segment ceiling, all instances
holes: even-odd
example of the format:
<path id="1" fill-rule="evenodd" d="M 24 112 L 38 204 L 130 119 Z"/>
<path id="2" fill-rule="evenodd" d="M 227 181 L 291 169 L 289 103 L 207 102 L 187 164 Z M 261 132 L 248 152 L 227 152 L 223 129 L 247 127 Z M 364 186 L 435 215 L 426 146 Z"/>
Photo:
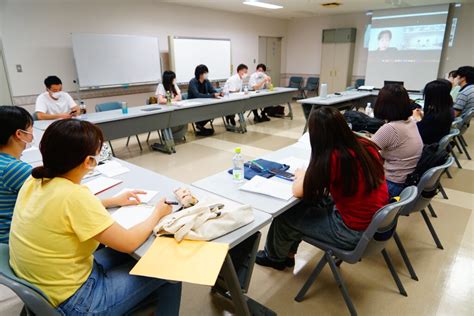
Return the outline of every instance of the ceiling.
<path id="1" fill-rule="evenodd" d="M 155 0 L 155 2 L 170 3 L 196 7 L 209 8 L 219 10 L 259 15 L 263 16 L 290 19 L 293 18 L 326 15 L 351 13 L 356 12 L 365 12 L 369 10 L 387 9 L 394 8 L 417 6 L 440 4 L 455 2 L 462 3 L 474 3 L 474 0 L 401 0 L 259 0 L 261 1 L 284 6 L 284 9 L 273 10 L 258 8 L 242 4 L 243 0 Z M 343 4 L 338 7 L 334 8 L 325 8 L 320 5 L 329 2 L 339 2 Z"/>

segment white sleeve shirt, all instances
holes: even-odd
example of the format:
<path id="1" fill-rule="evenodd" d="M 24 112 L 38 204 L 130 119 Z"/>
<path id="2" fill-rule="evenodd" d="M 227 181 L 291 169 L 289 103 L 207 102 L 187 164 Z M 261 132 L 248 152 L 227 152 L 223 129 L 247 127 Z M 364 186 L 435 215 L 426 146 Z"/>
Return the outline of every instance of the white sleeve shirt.
<path id="1" fill-rule="evenodd" d="M 157 87 L 155 94 L 157 96 L 161 96 L 166 97 L 166 92 L 163 84 L 160 83 Z M 181 94 L 181 92 L 177 84 L 174 84 L 175 89 L 177 93 L 177 94 Z M 175 95 L 171 96 L 174 97 L 175 97 Z"/>
<path id="2" fill-rule="evenodd" d="M 70 113 L 71 110 L 76 104 L 72 97 L 66 92 L 63 92 L 62 91 L 57 101 L 51 98 L 48 92 L 44 92 L 38 96 L 36 100 L 35 108 L 35 112 L 39 112 L 49 114 L 57 114 Z"/>
<path id="3" fill-rule="evenodd" d="M 265 73 L 261 72 L 255 72 L 250 76 L 249 85 L 253 90 L 255 86 L 260 83 L 265 79 L 267 75 Z M 261 85 L 263 86 L 259 89 L 263 89 L 265 86 L 266 85 Z"/>
<path id="4" fill-rule="evenodd" d="M 227 79 L 227 80 L 225 84 L 231 93 L 232 92 L 240 92 L 242 89 L 243 81 L 238 74 L 236 74 Z"/>

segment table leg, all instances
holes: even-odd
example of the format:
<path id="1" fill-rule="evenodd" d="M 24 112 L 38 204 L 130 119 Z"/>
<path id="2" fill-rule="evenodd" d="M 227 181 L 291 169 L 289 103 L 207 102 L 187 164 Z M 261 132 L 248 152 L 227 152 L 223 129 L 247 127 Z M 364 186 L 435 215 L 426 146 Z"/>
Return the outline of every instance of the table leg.
<path id="1" fill-rule="evenodd" d="M 176 153 L 175 146 L 175 145 L 172 132 L 170 128 L 162 129 L 164 144 L 162 144 L 156 143 L 152 145 L 152 149 L 169 154 Z"/>
<path id="2" fill-rule="evenodd" d="M 306 121 L 305 126 L 303 132 L 303 134 L 307 132 L 308 128 L 308 123 L 309 117 L 310 117 L 312 113 L 315 108 L 315 105 L 312 105 L 311 110 L 308 116 L 307 118 L 306 116 Z"/>
<path id="3" fill-rule="evenodd" d="M 247 127 L 246 120 L 244 116 L 244 112 L 243 114 L 242 112 L 238 114 L 239 118 L 240 130 L 241 128 L 241 133 L 246 133 L 247 131 Z"/>
<path id="4" fill-rule="evenodd" d="M 288 101 L 287 106 L 288 104 L 289 114 L 286 116 L 290 117 L 291 120 L 293 120 L 293 116 L 294 118 L 292 108 L 290 101 L 289 103 Z"/>

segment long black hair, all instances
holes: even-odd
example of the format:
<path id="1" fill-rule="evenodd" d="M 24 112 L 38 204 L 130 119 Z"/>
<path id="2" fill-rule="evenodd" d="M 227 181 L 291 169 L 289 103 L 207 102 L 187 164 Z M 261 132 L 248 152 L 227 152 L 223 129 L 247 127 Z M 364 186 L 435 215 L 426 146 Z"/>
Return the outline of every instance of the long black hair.
<path id="1" fill-rule="evenodd" d="M 35 179 L 52 178 L 63 175 L 78 166 L 89 156 L 95 156 L 101 148 L 103 143 L 103 135 L 101 129 L 89 122 L 75 119 L 66 119 L 53 122 L 46 130 L 40 143 L 40 150 L 43 160 L 43 166 L 33 168 L 32 175 Z"/>
<path id="2" fill-rule="evenodd" d="M 372 146 L 374 153 L 378 153 L 375 144 L 356 135 L 351 131 L 341 113 L 336 108 L 324 106 L 313 111 L 309 119 L 309 132 L 312 151 L 309 165 L 305 175 L 303 187 L 304 199 L 311 200 L 318 200 L 328 195 L 332 180 L 337 185 L 341 185 L 344 196 L 352 196 L 357 193 L 361 167 L 366 193 L 370 193 L 381 185 L 384 180 L 384 171 L 382 162 L 379 156 L 369 152 L 367 148 Z M 331 168 L 337 168 L 337 179 L 331 177 L 332 172 Z"/>
<path id="3" fill-rule="evenodd" d="M 452 117 L 452 112 L 453 100 L 450 93 L 451 91 L 451 83 L 447 80 L 443 79 L 439 79 L 430 82 L 425 86 L 424 91 L 424 109 L 425 115 L 433 115 L 437 117 L 445 117 L 448 119 Z"/>
<path id="4" fill-rule="evenodd" d="M 176 74 L 172 71 L 165 71 L 163 74 L 162 84 L 163 84 L 165 91 L 170 91 L 174 97 L 175 96 L 177 95 L 177 92 L 173 83 L 173 81 L 176 77 Z"/>
<path id="5" fill-rule="evenodd" d="M 33 125 L 33 119 L 30 113 L 23 108 L 16 106 L 3 105 L 5 106 L 0 106 L 0 145 L 7 145 L 8 142 L 11 136 L 15 134 L 17 130 L 25 130 Z"/>

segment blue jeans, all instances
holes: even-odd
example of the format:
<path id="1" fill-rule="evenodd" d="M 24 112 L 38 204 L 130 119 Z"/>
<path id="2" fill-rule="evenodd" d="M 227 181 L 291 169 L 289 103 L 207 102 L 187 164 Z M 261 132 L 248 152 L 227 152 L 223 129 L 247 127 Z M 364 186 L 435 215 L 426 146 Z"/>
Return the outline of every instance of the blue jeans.
<path id="1" fill-rule="evenodd" d="M 396 183 L 389 180 L 386 180 L 388 188 L 389 196 L 392 197 L 398 197 L 405 187 L 403 184 Z"/>
<path id="2" fill-rule="evenodd" d="M 181 283 L 171 283 L 165 280 L 129 275 L 129 272 L 137 262 L 129 255 L 117 252 L 109 248 L 104 248 L 97 251 L 94 255 L 94 263 L 92 271 L 85 283 L 69 298 L 58 306 L 57 310 L 64 315 L 121 315 L 130 313 L 139 308 L 151 303 L 157 304 L 155 315 L 179 315 L 181 295 Z"/>
<path id="3" fill-rule="evenodd" d="M 327 199 L 319 203 L 312 203 L 303 201 L 277 217 L 273 221 L 268 233 L 265 248 L 266 256 L 275 261 L 284 262 L 289 253 L 296 253 L 298 246 L 304 235 L 324 242 L 338 248 L 350 250 L 355 248 L 363 233 L 363 231 L 352 230 L 345 225 L 339 213 L 334 207 L 333 199 Z"/>

